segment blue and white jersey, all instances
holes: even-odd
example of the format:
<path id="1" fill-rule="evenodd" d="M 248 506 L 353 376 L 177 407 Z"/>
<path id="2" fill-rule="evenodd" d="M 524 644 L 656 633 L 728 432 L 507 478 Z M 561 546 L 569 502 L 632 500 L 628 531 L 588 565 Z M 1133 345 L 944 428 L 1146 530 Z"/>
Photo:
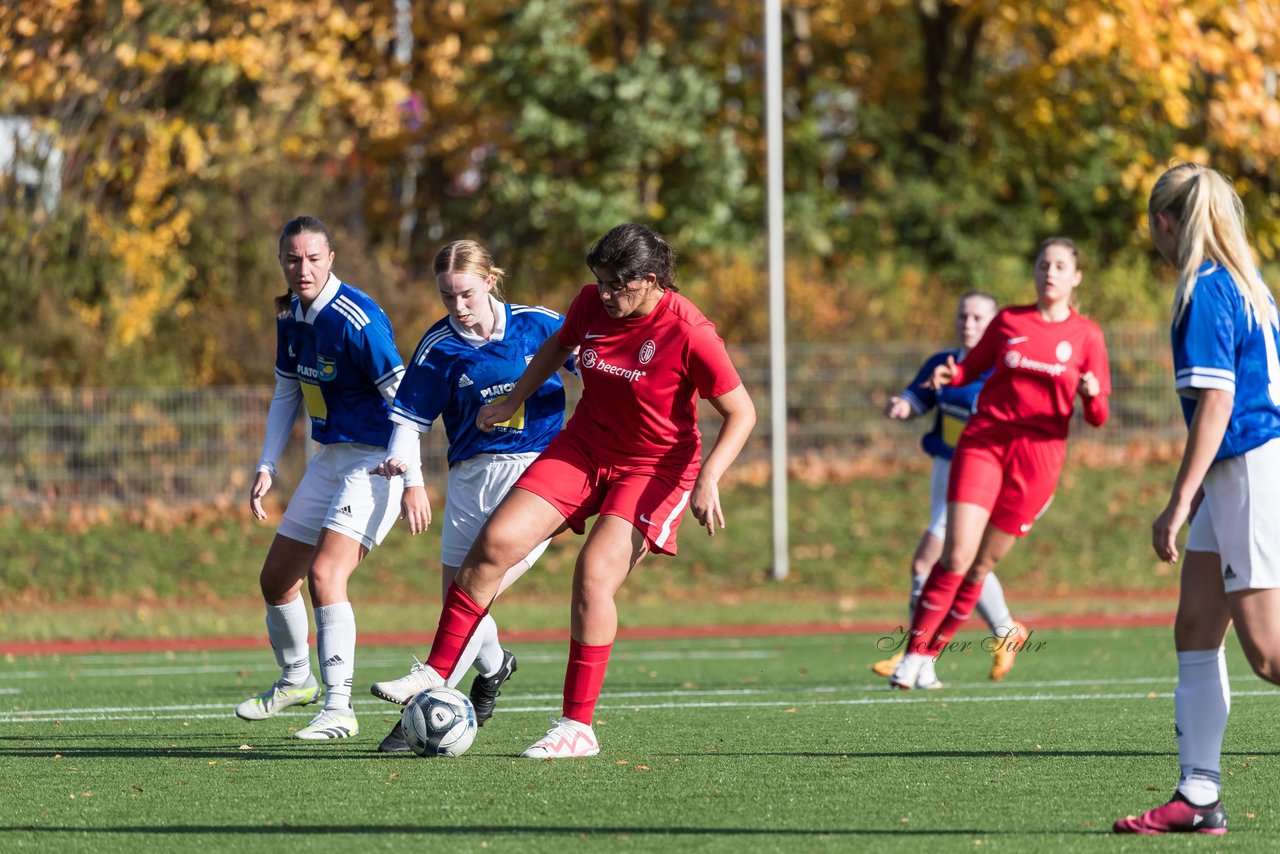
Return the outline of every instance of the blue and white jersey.
<path id="1" fill-rule="evenodd" d="M 541 453 L 563 426 L 566 402 L 563 384 L 557 372 L 526 400 L 511 419 L 488 433 L 479 430 L 474 421 L 481 406 L 501 400 L 512 390 L 535 352 L 562 325 L 563 317 L 551 309 L 499 302 L 491 297 L 497 323 L 490 339 L 484 340 L 460 327 L 448 315 L 432 325 L 419 343 L 392 407 L 391 420 L 427 432 L 437 416 L 443 419 L 449 444 L 447 459 L 450 466 L 479 454 Z M 573 369 L 571 359 L 565 366 Z"/>
<path id="2" fill-rule="evenodd" d="M 1173 324 L 1171 334 L 1176 387 L 1187 424 L 1192 420 L 1201 389 L 1217 389 L 1234 393 L 1233 412 L 1215 460 L 1241 455 L 1280 436 L 1280 334 L 1274 324 L 1276 308 L 1273 298 L 1267 296 L 1272 317 L 1254 318 L 1229 273 L 1223 268 L 1207 262 L 1200 270 L 1191 297 L 1180 318 Z"/>
<path id="3" fill-rule="evenodd" d="M 386 448 L 391 432 L 388 400 L 405 372 L 387 315 L 369 296 L 332 275 L 322 291 L 305 312 L 296 294 L 292 299 L 289 313 L 277 320 L 276 374 L 281 379 L 298 381 L 312 423 L 312 439 L 320 444 L 357 443 Z"/>
<path id="4" fill-rule="evenodd" d="M 951 460 L 959 437 L 975 407 L 979 392 L 990 371 L 974 383 L 956 387 L 948 386 L 935 390 L 925 385 L 938 365 L 945 364 L 949 357 L 959 362 L 962 358 L 962 349 L 956 348 L 937 352 L 926 360 L 911 384 L 898 395 L 908 402 L 918 416 L 937 406 L 937 411 L 932 428 L 922 436 L 921 446 L 929 456 Z"/>

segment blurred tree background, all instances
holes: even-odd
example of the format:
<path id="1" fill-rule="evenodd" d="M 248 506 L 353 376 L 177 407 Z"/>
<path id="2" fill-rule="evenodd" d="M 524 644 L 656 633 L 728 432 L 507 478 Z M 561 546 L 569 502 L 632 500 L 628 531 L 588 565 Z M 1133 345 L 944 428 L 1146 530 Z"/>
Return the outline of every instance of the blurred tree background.
<path id="1" fill-rule="evenodd" d="M 489 244 L 510 276 L 510 297 L 562 308 L 589 274 L 582 261 L 590 242 L 619 221 L 635 218 L 665 232 L 682 254 L 681 283 L 732 341 L 767 338 L 763 177 L 763 21 L 759 0 L 192 0 L 0 1 L 0 108 L 13 153 L 0 171 L 0 386 L 229 384 L 268 381 L 274 334 L 271 299 L 283 286 L 275 256 L 279 226 L 298 212 L 320 215 L 335 231 L 339 275 L 373 294 L 392 314 L 404 350 L 439 312 L 430 278 L 430 260 L 443 241 L 470 235 Z M 1202 0 L 789 0 L 784 6 L 789 335 L 793 341 L 946 337 L 952 297 L 970 287 L 988 288 L 1005 300 L 1026 300 L 1033 247 L 1051 233 L 1076 238 L 1088 262 L 1082 308 L 1102 322 L 1163 323 L 1169 287 L 1145 236 L 1144 204 L 1151 183 L 1172 158 L 1204 161 L 1233 177 L 1249 212 L 1260 260 L 1269 268 L 1280 250 L 1279 10 L 1275 2 Z M 19 166 L 52 176 L 54 193 L 33 185 Z"/>

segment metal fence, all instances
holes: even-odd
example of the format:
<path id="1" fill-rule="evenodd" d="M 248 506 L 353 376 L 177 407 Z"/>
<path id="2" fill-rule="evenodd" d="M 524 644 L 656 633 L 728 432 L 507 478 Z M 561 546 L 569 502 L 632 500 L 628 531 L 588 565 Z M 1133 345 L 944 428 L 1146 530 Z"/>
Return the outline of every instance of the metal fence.
<path id="1" fill-rule="evenodd" d="M 0 506 L 22 511 L 64 503 L 131 507 L 212 504 L 244 501 L 260 451 L 272 387 L 0 390 Z M 881 415 L 885 401 L 907 383 L 934 346 L 919 343 L 851 344 L 793 344 L 788 351 L 788 440 L 791 457 L 842 460 L 870 455 L 891 460 L 917 455 L 920 426 L 890 422 Z M 1110 422 L 1100 431 L 1088 431 L 1098 442 L 1121 447 L 1177 441 L 1184 433 L 1172 386 L 1167 340 L 1163 333 L 1144 329 L 1107 329 L 1113 379 Z M 770 414 L 768 350 L 764 345 L 735 348 L 735 360 L 758 409 L 759 423 L 743 456 L 744 464 L 767 465 L 770 456 Z M 281 487 L 289 488 L 300 475 L 310 448 L 300 423 L 281 463 Z M 424 469 L 430 482 L 442 486 L 446 470 L 443 431 L 423 441 Z M 703 420 L 706 441 L 713 439 L 719 420 L 707 406 Z"/>

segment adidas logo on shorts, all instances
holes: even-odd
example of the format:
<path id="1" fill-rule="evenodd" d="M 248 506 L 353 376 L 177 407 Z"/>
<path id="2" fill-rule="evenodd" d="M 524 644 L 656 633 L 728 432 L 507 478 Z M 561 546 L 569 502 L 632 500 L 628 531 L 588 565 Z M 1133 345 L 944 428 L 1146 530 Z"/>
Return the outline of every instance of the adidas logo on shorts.
<path id="1" fill-rule="evenodd" d="M 457 388 L 462 388 L 470 386 L 474 384 L 471 378 L 465 373 L 460 377 L 460 378 L 457 384 Z"/>
<path id="2" fill-rule="evenodd" d="M 1223 574 L 1224 579 L 1235 579 L 1237 576 L 1228 564 Z"/>
<path id="3" fill-rule="evenodd" d="M 353 515 L 351 505 L 346 505 L 337 509 L 337 513 L 342 515 L 351 516 Z"/>

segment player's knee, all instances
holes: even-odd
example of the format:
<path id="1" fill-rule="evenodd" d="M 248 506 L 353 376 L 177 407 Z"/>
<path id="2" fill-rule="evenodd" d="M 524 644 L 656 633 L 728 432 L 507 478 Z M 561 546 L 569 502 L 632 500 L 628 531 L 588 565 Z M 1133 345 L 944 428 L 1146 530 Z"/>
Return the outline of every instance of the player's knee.
<path id="1" fill-rule="evenodd" d="M 282 603 L 293 598 L 290 594 L 298 587 L 298 582 L 291 578 L 283 577 L 281 573 L 273 570 L 270 566 L 264 566 L 259 577 L 260 589 L 265 601 L 272 604 Z"/>
<path id="2" fill-rule="evenodd" d="M 953 549 L 948 552 L 944 553 L 940 561 L 941 565 L 946 571 L 958 573 L 966 572 L 973 563 L 975 555 L 972 551 Z"/>
<path id="3" fill-rule="evenodd" d="M 473 545 L 467 556 L 461 569 L 460 576 L 470 579 L 500 579 L 508 569 L 524 557 L 533 547 L 522 551 L 516 537 L 496 526 L 485 526 L 481 535 Z"/>
<path id="4" fill-rule="evenodd" d="M 1192 609 L 1180 608 L 1175 618 L 1174 629 L 1175 648 L 1179 650 L 1205 649 L 1214 647 L 1221 642 L 1221 637 L 1214 638 L 1215 621 L 1208 620 Z"/>
<path id="5" fill-rule="evenodd" d="M 1259 652 L 1250 657 L 1250 664 L 1255 674 L 1260 678 L 1273 684 L 1280 684 L 1280 651 Z"/>

